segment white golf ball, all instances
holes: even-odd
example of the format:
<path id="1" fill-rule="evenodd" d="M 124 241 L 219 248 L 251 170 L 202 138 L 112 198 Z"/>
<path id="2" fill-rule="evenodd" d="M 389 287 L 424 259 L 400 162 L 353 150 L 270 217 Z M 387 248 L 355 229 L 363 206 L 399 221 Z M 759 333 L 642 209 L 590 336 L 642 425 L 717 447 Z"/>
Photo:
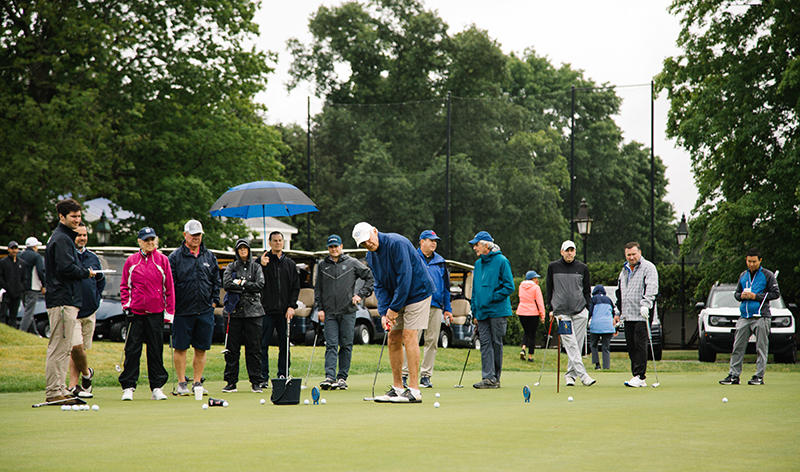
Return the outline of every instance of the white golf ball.
<path id="1" fill-rule="evenodd" d="M 209 408 L 208 405 L 209 404 L 203 404 L 202 407 L 202 409 L 207 410 Z"/>
<path id="2" fill-rule="evenodd" d="M 728 399 L 726 398 L 724 398 L 722 399 L 723 403 L 727 403 L 728 401 Z"/>
<path id="3" fill-rule="evenodd" d="M 435 393 L 435 397 L 438 398 L 440 397 L 440 393 L 436 392 L 438 393 Z"/>
<path id="4" fill-rule="evenodd" d="M 439 408 L 440 407 L 440 403 L 438 402 L 436 402 L 432 405 L 436 408 Z"/>
<path id="5" fill-rule="evenodd" d="M 569 402 L 572 402 L 573 401 L 573 397 L 569 396 L 568 399 Z"/>
<path id="6" fill-rule="evenodd" d="M 261 403 L 262 405 L 266 403 L 265 399 L 261 399 L 260 401 L 260 405 Z"/>
<path id="7" fill-rule="evenodd" d="M 223 401 L 222 406 L 224 407 L 228 407 L 228 405 L 229 405 L 227 401 Z"/>
<path id="8" fill-rule="evenodd" d="M 320 400 L 321 405 L 322 404 L 326 404 L 326 398 L 325 400 L 324 398 Z"/>
<path id="9" fill-rule="evenodd" d="M 82 410 L 87 411 L 88 411 L 92 408 L 87 404 L 85 404 L 81 406 Z"/>
<path id="10" fill-rule="evenodd" d="M 73 411 L 80 411 L 80 406 L 78 405 L 72 405 L 72 407 L 71 407 Z"/>
<path id="11" fill-rule="evenodd" d="M 304 402 L 305 405 L 307 405 L 311 402 L 307 399 L 305 399 Z"/>
<path id="12" fill-rule="evenodd" d="M 96 404 L 91 407 L 91 409 L 94 411 L 98 411 L 100 409 L 99 405 Z"/>
<path id="13" fill-rule="evenodd" d="M 61 408 L 62 411 L 71 411 L 71 407 L 67 405 L 62 405 Z"/>

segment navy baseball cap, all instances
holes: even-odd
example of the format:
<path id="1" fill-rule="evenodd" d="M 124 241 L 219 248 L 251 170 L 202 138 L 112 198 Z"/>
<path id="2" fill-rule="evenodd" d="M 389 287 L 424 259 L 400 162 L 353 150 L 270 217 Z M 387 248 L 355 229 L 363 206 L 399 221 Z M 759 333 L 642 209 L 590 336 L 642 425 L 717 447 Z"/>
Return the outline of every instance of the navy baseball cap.
<path id="1" fill-rule="evenodd" d="M 493 242 L 493 240 L 491 236 L 488 232 L 484 231 L 479 231 L 473 239 L 468 242 L 473 245 L 480 241 L 486 241 Z"/>
<path id="2" fill-rule="evenodd" d="M 13 240 L 9 242 L 7 246 L 8 249 L 17 248 L 19 247 L 19 245 L 15 240 L 14 242 Z"/>
<path id="3" fill-rule="evenodd" d="M 527 272 L 525 276 L 525 280 L 530 280 L 534 278 L 540 278 L 540 275 L 536 272 L 537 271 L 531 270 Z"/>
<path id="4" fill-rule="evenodd" d="M 423 230 L 419 237 L 419 240 L 427 239 L 434 240 L 441 240 L 441 238 L 432 230 Z"/>
<path id="5" fill-rule="evenodd" d="M 145 227 L 139 230 L 137 238 L 140 240 L 144 240 L 149 238 L 153 238 L 157 237 L 156 232 L 150 227 Z"/>
<path id="6" fill-rule="evenodd" d="M 327 247 L 335 246 L 339 246 L 343 244 L 341 237 L 335 234 L 331 234 L 327 239 Z"/>

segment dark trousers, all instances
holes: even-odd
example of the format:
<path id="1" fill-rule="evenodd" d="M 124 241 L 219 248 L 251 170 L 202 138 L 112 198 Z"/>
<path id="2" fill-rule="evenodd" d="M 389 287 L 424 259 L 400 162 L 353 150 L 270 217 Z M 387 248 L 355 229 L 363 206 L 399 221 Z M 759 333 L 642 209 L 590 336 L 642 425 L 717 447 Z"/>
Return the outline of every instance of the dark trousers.
<path id="1" fill-rule="evenodd" d="M 592 363 L 599 366 L 600 360 L 598 354 L 598 344 L 601 344 L 603 362 L 602 367 L 604 369 L 610 369 L 610 343 L 613 333 L 604 333 L 602 334 L 590 333 L 590 344 L 592 355 Z"/>
<path id="2" fill-rule="evenodd" d="M 284 315 L 265 315 L 262 321 L 262 341 L 261 350 L 262 376 L 265 381 L 269 378 L 269 347 L 273 332 L 277 330 L 277 335 L 279 351 L 278 363 L 277 367 L 278 377 L 282 376 L 288 377 L 287 364 L 290 360 L 287 343 L 287 321 Z"/>
<path id="3" fill-rule="evenodd" d="M 137 387 L 140 370 L 140 360 L 143 344 L 147 344 L 146 356 L 150 389 L 161 388 L 167 383 L 169 376 L 163 364 L 163 341 L 164 317 L 163 313 L 142 315 L 135 314 L 131 323 L 125 347 L 125 353 L 124 368 L 118 379 L 123 389 Z"/>
<path id="4" fill-rule="evenodd" d="M 647 357 L 647 347 L 648 343 L 647 326 L 645 321 L 625 321 L 625 328 L 626 343 L 631 363 L 631 369 L 633 377 L 638 375 L 641 379 L 646 379 Z"/>
<path id="5" fill-rule="evenodd" d="M 5 323 L 12 327 L 16 328 L 17 325 L 16 321 L 21 300 L 21 297 L 11 297 L 7 291 L 3 296 L 3 300 L 0 306 L 0 321 Z"/>
<path id="6" fill-rule="evenodd" d="M 519 319 L 522 325 L 524 332 L 522 341 L 522 345 L 526 346 L 528 350 L 528 356 L 533 357 L 535 350 L 535 337 L 540 319 L 539 316 L 519 316 Z"/>
<path id="7" fill-rule="evenodd" d="M 239 363 L 242 344 L 245 348 L 245 359 L 250 384 L 260 385 L 264 379 L 262 379 L 261 347 L 262 331 L 262 317 L 248 317 L 246 318 L 230 318 L 230 325 L 228 329 L 228 342 L 226 347 L 228 351 L 225 355 L 226 364 L 223 377 L 226 382 L 236 384 L 239 378 Z"/>

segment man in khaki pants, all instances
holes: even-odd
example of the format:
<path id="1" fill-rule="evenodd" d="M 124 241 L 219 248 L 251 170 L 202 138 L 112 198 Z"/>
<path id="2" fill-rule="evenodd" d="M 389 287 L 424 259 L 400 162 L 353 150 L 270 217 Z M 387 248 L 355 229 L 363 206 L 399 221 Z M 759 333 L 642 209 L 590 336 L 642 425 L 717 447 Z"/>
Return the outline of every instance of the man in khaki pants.
<path id="1" fill-rule="evenodd" d="M 47 277 L 45 298 L 51 333 L 46 356 L 45 372 L 46 378 L 46 401 L 67 405 L 78 402 L 68 390 L 65 381 L 67 375 L 73 334 L 78 313 L 82 303 L 82 280 L 97 275 L 92 269 L 86 269 L 80 264 L 74 241 L 77 236 L 76 230 L 81 221 L 81 207 L 74 199 L 66 199 L 58 203 L 56 207 L 60 222 L 47 243 L 45 261 Z"/>

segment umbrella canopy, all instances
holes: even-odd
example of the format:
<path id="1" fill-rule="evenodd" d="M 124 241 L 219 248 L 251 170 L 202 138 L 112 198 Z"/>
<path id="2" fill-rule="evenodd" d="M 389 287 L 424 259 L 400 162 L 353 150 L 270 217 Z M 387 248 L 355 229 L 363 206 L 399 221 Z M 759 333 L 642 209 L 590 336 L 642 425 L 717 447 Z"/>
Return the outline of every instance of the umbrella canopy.
<path id="1" fill-rule="evenodd" d="M 293 185 L 281 182 L 265 181 L 257 181 L 236 186 L 231 188 L 216 201 L 209 211 L 212 216 L 236 217 L 241 218 L 291 216 L 299 214 L 319 211 L 313 201 L 300 190 Z"/>

